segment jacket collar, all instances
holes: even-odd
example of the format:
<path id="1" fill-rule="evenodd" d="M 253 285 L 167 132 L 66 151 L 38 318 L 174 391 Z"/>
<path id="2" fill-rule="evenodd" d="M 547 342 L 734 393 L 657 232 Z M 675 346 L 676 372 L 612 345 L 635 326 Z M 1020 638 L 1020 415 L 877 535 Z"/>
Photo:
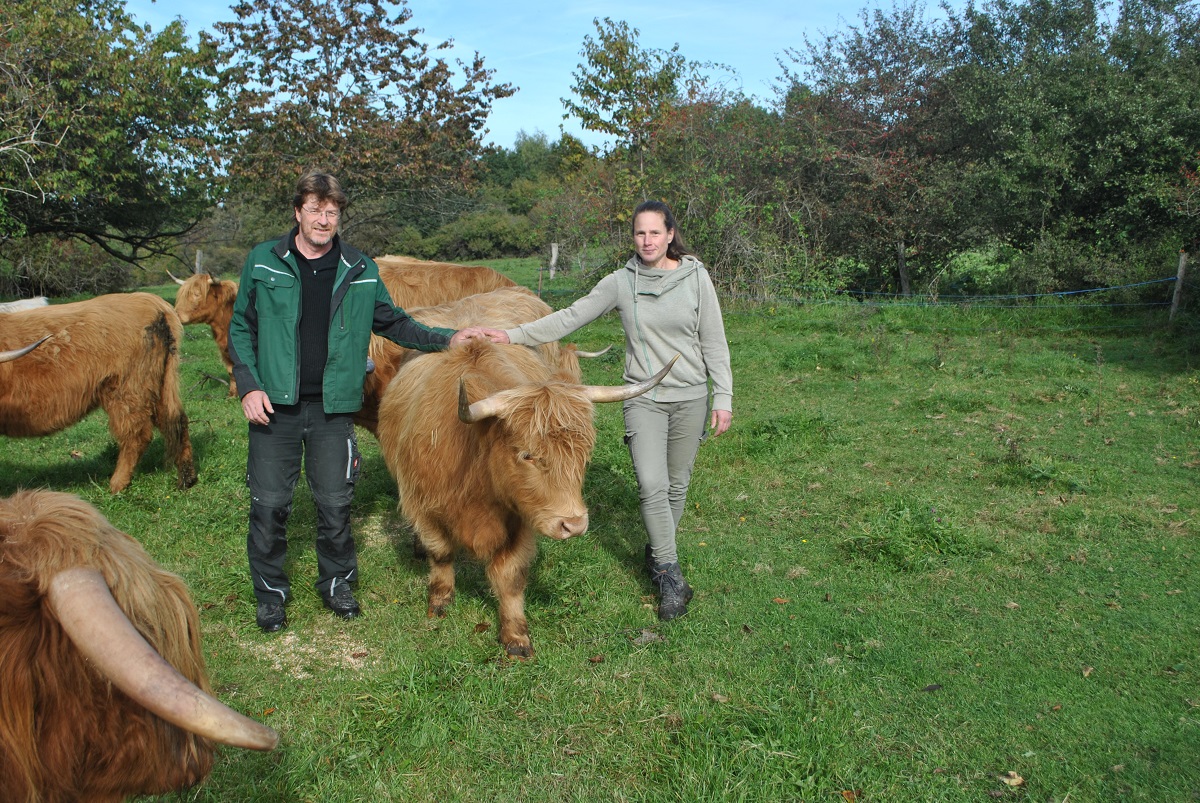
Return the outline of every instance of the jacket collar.
<path id="1" fill-rule="evenodd" d="M 365 257 L 360 251 L 340 240 L 340 235 L 335 234 L 333 242 L 335 248 L 339 248 L 342 262 L 349 268 L 354 268 L 364 261 Z M 297 225 L 285 236 L 279 239 L 272 249 L 281 260 L 285 260 L 295 248 L 294 241 L 299 229 Z"/>

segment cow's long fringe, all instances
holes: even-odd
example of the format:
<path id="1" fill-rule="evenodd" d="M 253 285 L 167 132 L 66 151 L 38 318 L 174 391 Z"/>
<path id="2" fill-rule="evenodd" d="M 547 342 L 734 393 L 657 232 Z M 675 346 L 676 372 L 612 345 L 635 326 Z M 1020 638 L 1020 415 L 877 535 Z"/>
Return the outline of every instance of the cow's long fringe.
<path id="1" fill-rule="evenodd" d="M 202 690 L 209 691 L 196 610 L 181 579 L 158 566 L 134 539 L 112 526 L 94 507 L 71 495 L 44 491 L 21 491 L 0 504 L 0 634 L 0 800 L 18 803 L 55 803 L 80 800 L 119 800 L 130 794 L 157 794 L 198 783 L 212 770 L 213 746 L 208 740 L 189 734 L 149 713 L 98 675 L 66 636 L 44 600 L 51 581 L 58 571 L 79 566 L 95 568 L 104 576 L 118 605 L 159 654 Z"/>

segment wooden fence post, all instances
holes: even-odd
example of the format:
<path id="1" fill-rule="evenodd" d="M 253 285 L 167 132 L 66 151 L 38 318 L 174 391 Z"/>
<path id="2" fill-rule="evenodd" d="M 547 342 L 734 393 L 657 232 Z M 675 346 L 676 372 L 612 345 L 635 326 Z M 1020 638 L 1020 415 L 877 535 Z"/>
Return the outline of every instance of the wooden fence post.
<path id="1" fill-rule="evenodd" d="M 559 254 L 559 244 L 555 242 L 550 243 L 551 249 L 551 256 L 549 264 L 549 275 L 552 280 L 555 276 L 557 266 L 557 262 Z"/>
<path id="2" fill-rule="evenodd" d="M 1168 322 L 1172 322 L 1176 314 L 1180 301 L 1186 273 L 1187 257 L 1187 249 L 1180 249 L 1177 277 L 1172 299 Z"/>

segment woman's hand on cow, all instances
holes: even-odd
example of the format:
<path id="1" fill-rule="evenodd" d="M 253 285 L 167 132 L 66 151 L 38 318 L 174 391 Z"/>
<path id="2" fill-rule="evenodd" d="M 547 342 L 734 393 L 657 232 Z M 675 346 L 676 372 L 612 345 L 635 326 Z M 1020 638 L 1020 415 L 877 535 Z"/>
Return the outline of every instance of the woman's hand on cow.
<path id="1" fill-rule="evenodd" d="M 504 331 L 485 327 L 469 327 L 458 331 L 451 337 L 450 346 L 456 346 L 469 340 L 478 339 L 489 340 L 496 343 L 509 343 L 508 338 Z"/>
<path id="2" fill-rule="evenodd" d="M 713 437 L 717 437 L 725 432 L 730 428 L 732 421 L 732 412 L 728 410 L 713 410 L 711 416 L 711 428 Z"/>
<path id="3" fill-rule="evenodd" d="M 260 390 L 253 390 L 241 398 L 242 406 L 245 417 L 251 423 L 265 425 L 269 423 L 269 415 L 274 413 L 273 407 L 266 393 Z"/>

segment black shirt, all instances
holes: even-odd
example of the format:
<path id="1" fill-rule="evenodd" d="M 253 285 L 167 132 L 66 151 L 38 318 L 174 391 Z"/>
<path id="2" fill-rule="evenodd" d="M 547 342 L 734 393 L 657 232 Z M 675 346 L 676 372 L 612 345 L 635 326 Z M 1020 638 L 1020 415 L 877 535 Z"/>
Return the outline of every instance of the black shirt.
<path id="1" fill-rule="evenodd" d="M 323 393 L 323 376 L 328 356 L 328 339 L 331 320 L 332 296 L 341 251 L 335 239 L 334 247 L 324 255 L 314 260 L 308 260 L 297 249 L 293 248 L 301 278 L 302 290 L 302 304 L 299 325 L 299 341 L 298 346 L 300 366 L 299 387 L 299 401 L 321 401 Z"/>

